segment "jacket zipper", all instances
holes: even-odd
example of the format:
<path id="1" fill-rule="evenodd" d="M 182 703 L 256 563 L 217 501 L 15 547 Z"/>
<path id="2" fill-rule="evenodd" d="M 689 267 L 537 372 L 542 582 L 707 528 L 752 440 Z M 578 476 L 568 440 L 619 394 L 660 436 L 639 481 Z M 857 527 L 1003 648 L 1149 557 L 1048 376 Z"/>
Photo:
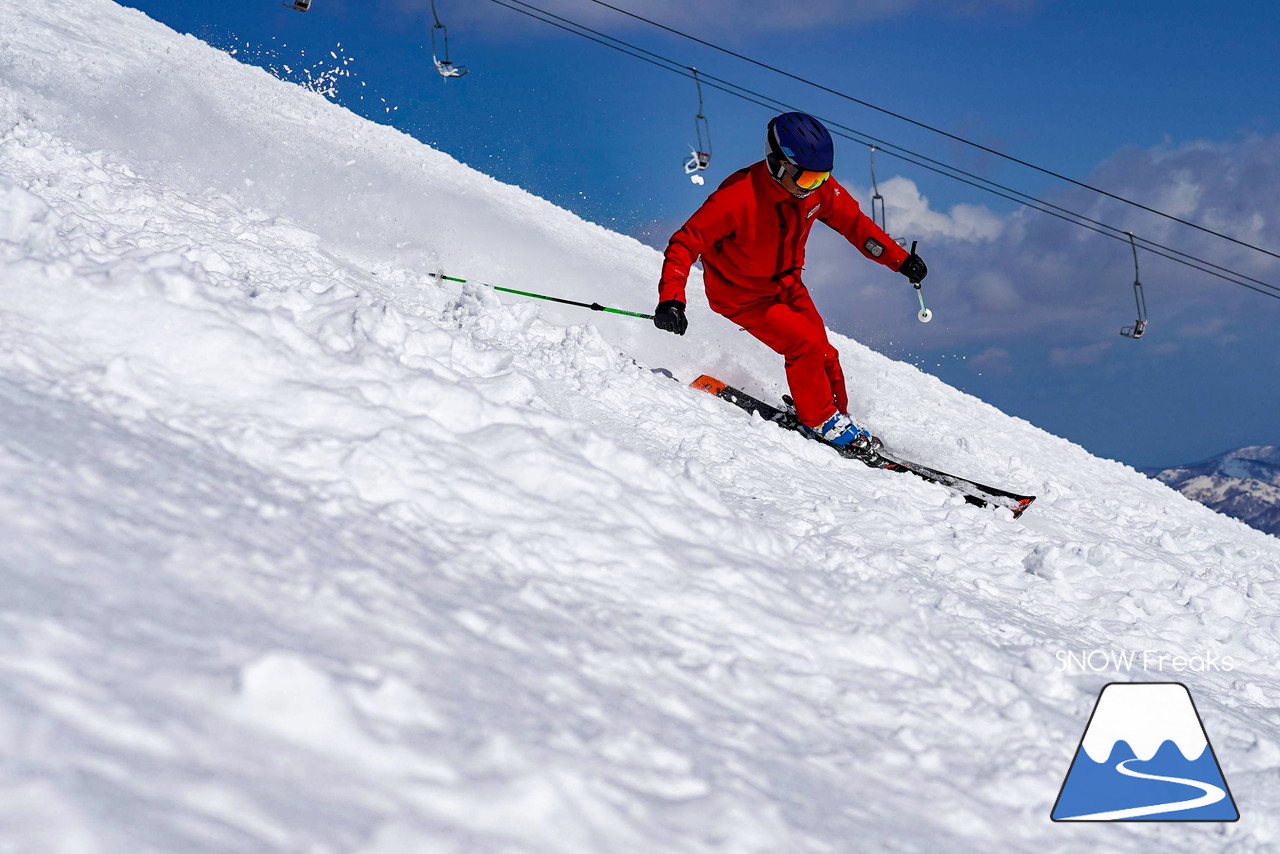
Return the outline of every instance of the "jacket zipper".
<path id="1" fill-rule="evenodd" d="M 778 248 L 774 278 L 780 281 L 784 272 L 788 270 L 786 262 L 787 244 L 786 201 L 777 202 L 776 208 L 778 216 L 779 227 Z"/>

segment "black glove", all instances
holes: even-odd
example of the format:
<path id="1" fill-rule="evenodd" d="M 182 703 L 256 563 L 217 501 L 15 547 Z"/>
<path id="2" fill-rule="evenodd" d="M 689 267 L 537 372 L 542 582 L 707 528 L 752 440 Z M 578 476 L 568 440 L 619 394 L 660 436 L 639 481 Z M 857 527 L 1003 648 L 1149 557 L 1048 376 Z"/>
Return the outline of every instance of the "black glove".
<path id="1" fill-rule="evenodd" d="M 658 328 L 679 335 L 684 335 L 688 327 L 688 322 L 684 312 L 685 304 L 678 300 L 667 300 L 659 303 L 655 310 L 654 325 Z"/>
<path id="2" fill-rule="evenodd" d="M 904 261 L 901 265 L 898 271 L 905 276 L 914 284 L 918 284 L 926 277 L 928 272 L 927 267 L 921 257 L 913 252 Z"/>

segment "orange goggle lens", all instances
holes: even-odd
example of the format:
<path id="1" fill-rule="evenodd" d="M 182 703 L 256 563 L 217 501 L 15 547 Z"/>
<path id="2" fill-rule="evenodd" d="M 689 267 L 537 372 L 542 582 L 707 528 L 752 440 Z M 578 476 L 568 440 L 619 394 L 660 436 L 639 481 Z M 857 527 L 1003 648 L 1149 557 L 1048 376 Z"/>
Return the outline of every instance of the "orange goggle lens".
<path id="1" fill-rule="evenodd" d="M 806 170 L 800 170 L 795 176 L 793 180 L 800 189 L 805 190 L 811 190 L 815 189 L 824 183 L 831 175 L 830 171 L 822 172 L 818 172 Z"/>

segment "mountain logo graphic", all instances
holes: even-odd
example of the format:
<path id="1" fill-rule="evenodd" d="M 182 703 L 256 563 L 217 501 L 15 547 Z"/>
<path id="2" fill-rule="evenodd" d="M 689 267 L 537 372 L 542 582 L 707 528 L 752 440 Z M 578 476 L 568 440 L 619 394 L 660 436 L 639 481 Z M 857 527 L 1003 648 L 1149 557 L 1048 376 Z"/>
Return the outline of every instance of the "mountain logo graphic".
<path id="1" fill-rule="evenodd" d="M 1188 688 L 1180 683 L 1110 683 L 1102 689 L 1051 814 L 1053 821 L 1238 821 L 1239 814 Z"/>

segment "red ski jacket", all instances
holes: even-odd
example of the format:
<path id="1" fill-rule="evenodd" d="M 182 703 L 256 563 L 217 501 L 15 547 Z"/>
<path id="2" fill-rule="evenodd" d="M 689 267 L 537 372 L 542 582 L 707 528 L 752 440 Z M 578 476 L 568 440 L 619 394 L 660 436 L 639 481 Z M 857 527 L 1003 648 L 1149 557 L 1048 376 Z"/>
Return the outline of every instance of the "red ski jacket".
<path id="1" fill-rule="evenodd" d="M 867 257 L 896 271 L 909 254 L 862 212 L 857 202 L 833 177 L 803 199 L 796 198 L 769 175 L 763 160 L 728 177 L 672 238 L 666 250 L 659 287 L 659 300 L 685 300 L 685 291 L 690 268 L 701 256 L 708 301 L 715 312 L 729 316 L 762 301 L 778 298 L 783 278 L 799 273 L 805 262 L 805 245 L 814 220 L 820 220 L 844 236 Z"/>

